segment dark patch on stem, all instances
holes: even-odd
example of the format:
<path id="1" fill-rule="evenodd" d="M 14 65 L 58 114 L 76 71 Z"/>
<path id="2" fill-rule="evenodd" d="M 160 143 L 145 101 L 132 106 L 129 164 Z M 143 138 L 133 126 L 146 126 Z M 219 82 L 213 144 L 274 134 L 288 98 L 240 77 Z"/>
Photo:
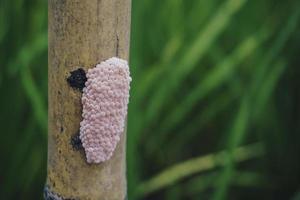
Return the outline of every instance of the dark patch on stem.
<path id="1" fill-rule="evenodd" d="M 49 186 L 46 185 L 43 192 L 44 198 L 46 200 L 77 200 L 73 198 L 64 198 L 54 192 L 50 190 Z"/>
<path id="2" fill-rule="evenodd" d="M 82 68 L 78 68 L 78 69 L 71 72 L 69 73 L 71 74 L 67 79 L 67 81 L 71 87 L 78 89 L 79 89 L 81 92 L 84 87 L 85 87 L 85 83 L 87 80 L 86 74 L 85 72 Z"/>
<path id="3" fill-rule="evenodd" d="M 63 198 L 51 191 L 50 191 L 48 186 L 45 186 L 43 193 L 44 199 L 47 200 L 63 200 Z"/>
<path id="4" fill-rule="evenodd" d="M 116 38 L 117 40 L 116 51 L 116 55 L 118 58 L 119 54 L 118 56 L 119 52 L 119 38 L 117 34 Z"/>
<path id="5" fill-rule="evenodd" d="M 74 150 L 78 151 L 79 150 L 83 149 L 82 143 L 79 136 L 79 133 L 76 134 L 71 137 L 71 144 Z"/>

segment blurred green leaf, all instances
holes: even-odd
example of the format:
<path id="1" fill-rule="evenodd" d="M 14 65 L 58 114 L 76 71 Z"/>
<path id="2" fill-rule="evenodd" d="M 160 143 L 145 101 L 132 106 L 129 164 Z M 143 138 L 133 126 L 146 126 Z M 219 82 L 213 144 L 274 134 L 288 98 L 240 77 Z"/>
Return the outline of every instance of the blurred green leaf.
<path id="1" fill-rule="evenodd" d="M 199 82 L 196 87 L 191 90 L 191 91 L 178 106 L 174 108 L 161 124 L 161 130 L 162 132 L 158 141 L 155 141 L 156 145 L 160 145 L 165 142 L 166 138 L 167 138 L 171 128 L 175 127 L 182 119 L 184 119 L 195 106 L 200 101 L 212 91 L 218 87 L 220 87 L 240 65 L 240 63 L 244 61 L 247 56 L 251 55 L 252 52 L 260 46 L 262 42 L 266 39 L 267 35 L 263 30 L 257 33 L 248 37 L 230 54 L 220 63 L 217 64 L 213 69 L 208 72 L 204 79 Z M 156 146 L 152 142 L 152 147 Z"/>
<path id="2" fill-rule="evenodd" d="M 263 175 L 259 173 L 250 171 L 236 171 L 232 180 L 232 185 L 236 186 L 237 187 L 255 187 L 253 188 L 262 187 L 270 187 L 271 184 L 267 181 Z M 218 177 L 218 173 L 219 172 L 215 171 L 210 173 L 197 176 L 186 183 L 184 187 L 190 195 L 197 194 L 201 193 L 210 188 L 214 188 L 217 187 L 216 180 Z"/>
<path id="3" fill-rule="evenodd" d="M 143 196 L 173 184 L 178 181 L 184 178 L 193 174 L 213 169 L 218 166 L 222 166 L 225 164 L 224 161 L 228 155 L 225 150 L 217 153 L 203 156 L 196 158 L 191 159 L 175 165 L 168 168 L 163 171 L 149 180 L 141 184 L 137 190 L 138 194 Z M 236 162 L 243 162 L 243 161 L 255 158 L 262 156 L 263 152 L 262 148 L 260 144 L 251 144 L 251 145 L 240 147 L 233 150 L 233 157 Z"/>
<path id="4" fill-rule="evenodd" d="M 260 96 L 256 99 L 258 99 L 257 104 L 251 105 L 249 101 L 250 101 L 250 97 L 248 94 L 244 96 L 239 113 L 238 113 L 234 122 L 233 123 L 233 129 L 228 139 L 228 143 L 227 143 L 230 154 L 232 154 L 232 149 L 241 144 L 242 141 L 248 127 L 250 119 L 250 114 L 249 109 L 253 107 L 261 110 L 264 101 L 266 102 L 274 88 L 275 84 L 283 70 L 285 66 L 281 63 L 278 63 L 273 69 L 268 79 L 265 79 L 263 84 L 261 84 L 265 86 L 258 92 L 256 91 L 258 86 L 256 81 L 253 81 L 253 84 L 249 91 L 251 95 L 256 96 Z M 291 33 L 293 29 L 297 23 L 294 23 L 298 20 L 300 12 L 294 12 L 291 16 L 285 28 L 281 29 L 283 30 L 274 45 L 274 48 L 271 48 L 270 52 L 264 60 L 263 60 L 257 73 L 258 77 L 262 77 L 263 69 L 267 67 L 270 63 L 272 57 L 276 55 L 286 40 L 288 33 Z M 225 199 L 226 194 L 232 177 L 234 172 L 234 165 L 233 160 L 234 159 L 230 158 L 225 166 L 222 174 L 219 180 L 219 185 L 216 192 L 214 195 L 213 199 L 218 200 Z"/>
<path id="5" fill-rule="evenodd" d="M 222 32 L 233 16 L 247 1 L 245 0 L 229 0 L 224 3 L 214 15 L 203 30 L 198 36 L 176 65 L 177 66 L 167 65 L 170 67 L 168 72 L 164 78 L 166 79 L 165 84 L 160 86 L 153 97 L 152 97 L 146 112 L 146 123 L 147 123 L 157 116 L 164 102 L 165 97 L 171 96 L 171 95 L 187 76 L 190 72 L 191 73 L 197 63 L 204 55 L 212 44 Z"/>
<path id="6" fill-rule="evenodd" d="M 22 84 L 27 95 L 27 98 L 29 98 L 31 105 L 34 110 L 35 115 L 41 128 L 42 129 L 44 134 L 46 135 L 47 131 L 47 111 L 45 106 L 44 101 L 40 94 L 34 81 L 32 77 L 28 68 L 26 68 L 21 71 Z"/>
<path id="7" fill-rule="evenodd" d="M 18 53 L 8 65 L 9 67 L 9 73 L 13 75 L 17 73 L 20 70 L 29 66 L 30 64 L 38 55 L 47 50 L 48 44 L 48 36 L 46 32 L 45 32 L 38 35 L 37 35 L 35 39 L 29 43 L 23 46 Z"/>
<path id="8" fill-rule="evenodd" d="M 213 199 L 217 200 L 220 199 L 224 199 L 224 197 L 226 193 L 229 186 L 229 184 L 231 180 L 234 175 L 234 155 L 233 157 L 234 152 L 233 152 L 236 147 L 241 144 L 242 141 L 246 134 L 249 125 L 250 111 L 249 97 L 247 94 L 243 99 L 240 106 L 239 110 L 233 122 L 232 129 L 227 139 L 228 143 L 227 144 L 227 150 L 228 156 L 225 160 L 224 168 L 220 177 L 217 182 L 217 187 L 216 191 L 213 196 Z"/>

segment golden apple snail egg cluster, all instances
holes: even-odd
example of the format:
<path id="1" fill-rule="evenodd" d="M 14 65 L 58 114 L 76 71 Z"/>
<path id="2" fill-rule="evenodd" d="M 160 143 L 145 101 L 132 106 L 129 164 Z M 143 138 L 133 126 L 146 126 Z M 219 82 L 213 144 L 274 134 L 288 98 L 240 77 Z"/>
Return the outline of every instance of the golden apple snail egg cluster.
<path id="1" fill-rule="evenodd" d="M 114 57 L 113 57 L 97 65 L 93 68 L 88 70 L 87 75 L 87 80 L 83 89 L 82 102 L 83 108 L 82 115 L 83 119 L 80 124 L 80 138 L 86 154 L 87 162 L 90 163 L 99 163 L 110 159 L 124 130 L 126 116 L 127 114 L 127 107 L 129 99 L 129 93 L 131 78 L 127 61 Z"/>

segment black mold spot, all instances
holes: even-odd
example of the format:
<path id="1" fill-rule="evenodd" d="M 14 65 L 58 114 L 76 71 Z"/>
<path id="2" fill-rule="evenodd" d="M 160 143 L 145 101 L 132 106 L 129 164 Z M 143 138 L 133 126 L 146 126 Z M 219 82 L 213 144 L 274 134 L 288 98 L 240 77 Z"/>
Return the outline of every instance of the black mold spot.
<path id="1" fill-rule="evenodd" d="M 74 150 L 79 150 L 83 148 L 81 140 L 80 141 L 79 133 L 76 134 L 71 137 L 71 144 Z"/>
<path id="2" fill-rule="evenodd" d="M 69 73 L 71 74 L 67 79 L 67 81 L 71 87 L 78 89 L 79 89 L 81 92 L 84 87 L 85 87 L 85 83 L 87 80 L 85 71 L 81 68 L 78 69 L 71 72 Z"/>
<path id="3" fill-rule="evenodd" d="M 65 130 L 64 129 L 63 127 L 60 127 L 60 131 L 61 133 Z"/>

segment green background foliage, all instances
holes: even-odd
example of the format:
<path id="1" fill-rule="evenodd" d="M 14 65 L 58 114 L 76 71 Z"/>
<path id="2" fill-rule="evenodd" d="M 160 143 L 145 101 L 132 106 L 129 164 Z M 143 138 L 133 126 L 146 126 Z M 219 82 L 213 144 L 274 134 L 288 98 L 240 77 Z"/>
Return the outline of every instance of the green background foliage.
<path id="1" fill-rule="evenodd" d="M 299 66 L 300 36 L 300 1 L 258 0 L 147 0 L 141 1 L 133 0 L 132 6 L 131 48 L 130 65 L 133 78 L 128 117 L 128 143 L 127 148 L 128 196 L 130 200 L 145 199 L 164 199 L 168 200 L 191 199 L 211 199 L 215 200 L 230 199 L 278 199 L 300 200 L 300 70 Z M 47 2 L 35 0 L 0 0 L 0 122 L 1 126 L 0 153 L 0 199 L 41 199 L 46 173 L 47 147 Z"/>

